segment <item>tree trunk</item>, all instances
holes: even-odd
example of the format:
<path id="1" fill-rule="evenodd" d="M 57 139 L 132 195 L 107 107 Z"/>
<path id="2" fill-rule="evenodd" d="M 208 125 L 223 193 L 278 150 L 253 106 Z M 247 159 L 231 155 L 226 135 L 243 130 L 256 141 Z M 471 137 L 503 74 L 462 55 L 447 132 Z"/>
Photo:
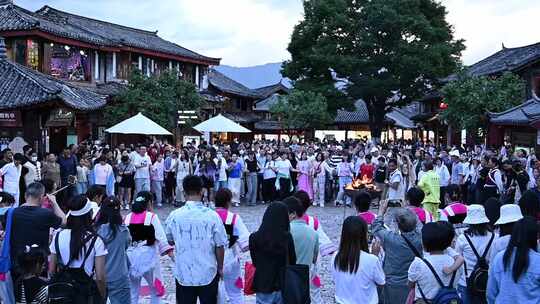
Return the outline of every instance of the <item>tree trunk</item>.
<path id="1" fill-rule="evenodd" d="M 381 141 L 381 136 L 384 125 L 384 121 L 386 112 L 385 108 L 386 98 L 382 99 L 373 98 L 370 102 L 366 101 L 369 117 L 369 124 L 371 135 L 373 140 L 380 144 Z"/>

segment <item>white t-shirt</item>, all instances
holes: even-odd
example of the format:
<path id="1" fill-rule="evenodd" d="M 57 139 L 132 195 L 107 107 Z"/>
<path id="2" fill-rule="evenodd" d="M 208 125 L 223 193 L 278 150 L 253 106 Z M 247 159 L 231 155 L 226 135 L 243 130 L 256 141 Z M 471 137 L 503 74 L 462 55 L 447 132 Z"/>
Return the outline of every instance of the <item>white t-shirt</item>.
<path id="1" fill-rule="evenodd" d="M 94 165 L 94 170 L 95 184 L 100 185 L 107 185 L 107 180 L 108 174 L 112 172 L 112 167 L 108 164 L 102 165 L 98 163 Z"/>
<path id="2" fill-rule="evenodd" d="M 464 270 L 461 277 L 459 281 L 459 285 L 466 286 L 466 278 L 471 272 L 474 268 L 477 262 L 477 259 L 464 234 L 458 236 L 456 243 L 455 248 L 458 253 L 464 257 L 465 263 L 464 267 L 466 267 L 467 271 L 467 275 Z M 469 236 L 473 245 L 477 251 L 479 255 L 482 255 L 491 237 L 492 233 L 488 232 L 485 236 Z M 489 263 L 490 254 L 489 250 L 485 256 Z M 490 247 L 490 251 L 493 247 L 493 243 Z M 495 236 L 494 243 L 497 239 L 497 236 Z"/>
<path id="3" fill-rule="evenodd" d="M 50 250 L 52 254 L 57 254 L 55 246 L 56 237 L 59 237 L 59 248 L 63 263 L 67 263 L 69 261 L 70 251 L 71 229 L 64 229 L 59 232 L 54 236 L 50 245 Z M 84 267 L 86 273 L 91 277 L 93 273 L 94 263 L 95 257 L 104 256 L 108 254 L 108 252 L 101 238 L 99 236 L 95 242 L 91 252 L 86 261 Z M 77 268 L 81 266 L 83 261 L 86 254 L 86 248 L 90 247 L 91 239 L 86 244 L 82 254 L 77 260 L 72 260 L 69 266 L 72 268 Z"/>
<path id="4" fill-rule="evenodd" d="M 292 168 L 292 164 L 291 163 L 288 159 L 284 160 L 283 160 L 280 159 L 275 161 L 275 166 L 278 170 L 278 173 L 286 176 L 290 176 L 290 169 Z"/>
<path id="5" fill-rule="evenodd" d="M 416 283 L 415 292 L 415 299 L 423 299 L 419 290 L 419 285 L 427 299 L 429 300 L 434 298 L 438 293 L 440 286 L 435 277 L 424 261 L 417 257 L 416 256 L 409 268 L 408 275 L 408 280 Z M 424 258 L 431 264 L 442 281 L 445 286 L 449 285 L 452 275 L 445 275 L 443 271 L 444 266 L 449 267 L 454 263 L 454 259 L 449 254 L 435 255 L 426 254 Z M 454 287 L 457 287 L 461 269 L 460 267 L 454 281 Z"/>
<path id="6" fill-rule="evenodd" d="M 149 156 L 148 155 L 142 156 L 139 154 L 134 155 L 134 159 L 133 163 L 136 168 L 136 171 L 134 177 L 135 179 L 140 178 L 150 178 L 150 173 L 149 169 L 151 164 L 151 160 Z M 140 166 L 144 166 L 140 168 L 138 168 Z"/>
<path id="7" fill-rule="evenodd" d="M 268 179 L 275 178 L 276 176 L 276 174 L 272 168 L 274 165 L 274 161 L 269 161 L 265 163 L 263 170 L 263 179 Z"/>
<path id="8" fill-rule="evenodd" d="M 333 267 L 333 276 L 335 284 L 335 301 L 339 304 L 377 304 L 378 302 L 377 285 L 385 285 L 385 276 L 380 261 L 377 256 L 367 253 L 362 251 L 360 255 L 360 263 L 357 272 L 355 273 L 342 272 Z M 332 259 L 332 264 L 333 266 L 336 255 Z"/>
<path id="9" fill-rule="evenodd" d="M 402 189 L 403 187 L 402 182 L 403 180 L 401 172 L 398 170 L 393 171 L 395 172 L 390 173 L 389 178 L 389 183 L 391 184 L 395 183 L 399 183 L 398 189 L 394 189 L 391 187 L 388 188 L 388 200 L 395 200 L 399 199 L 403 200 L 404 198 L 404 194 Z"/>

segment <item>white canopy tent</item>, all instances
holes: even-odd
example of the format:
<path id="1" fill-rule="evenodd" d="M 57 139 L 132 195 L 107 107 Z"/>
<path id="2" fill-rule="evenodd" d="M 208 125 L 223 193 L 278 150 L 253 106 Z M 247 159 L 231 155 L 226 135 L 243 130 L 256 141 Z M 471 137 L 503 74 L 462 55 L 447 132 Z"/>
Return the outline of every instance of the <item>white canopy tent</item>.
<path id="1" fill-rule="evenodd" d="M 105 132 L 113 134 L 130 134 L 153 135 L 174 135 L 161 126 L 145 116 L 141 113 L 138 114 L 119 123 L 112 127 L 105 130 Z"/>
<path id="2" fill-rule="evenodd" d="M 251 133 L 250 130 L 219 114 L 218 115 L 199 124 L 193 128 L 200 132 L 229 133 Z"/>

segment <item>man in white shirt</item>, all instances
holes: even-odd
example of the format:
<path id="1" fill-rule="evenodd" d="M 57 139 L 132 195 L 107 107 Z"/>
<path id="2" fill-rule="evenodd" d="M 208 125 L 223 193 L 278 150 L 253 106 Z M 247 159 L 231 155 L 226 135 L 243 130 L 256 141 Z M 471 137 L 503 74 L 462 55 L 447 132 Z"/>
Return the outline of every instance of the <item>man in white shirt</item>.
<path id="1" fill-rule="evenodd" d="M 150 157 L 146 153 L 146 146 L 141 146 L 138 153 L 134 155 L 133 163 L 136 169 L 134 177 L 135 181 L 135 195 L 141 191 L 150 191 L 150 170 L 151 161 Z"/>
<path id="2" fill-rule="evenodd" d="M 388 200 L 399 200 L 404 201 L 403 181 L 403 177 L 398 167 L 396 159 L 390 159 L 388 162 L 388 171 L 390 172 L 387 183 L 388 189 Z"/>
<path id="3" fill-rule="evenodd" d="M 448 169 L 441 158 L 436 158 L 435 161 L 435 170 L 439 177 L 440 185 L 440 202 L 444 204 L 445 200 L 445 193 L 450 181 L 450 174 Z"/>
<path id="4" fill-rule="evenodd" d="M 188 174 L 183 181 L 183 186 L 186 197 L 186 204 L 182 207 L 173 211 L 169 216 L 166 222 L 166 235 L 170 243 L 175 245 L 175 266 L 173 271 L 176 281 L 176 295 L 177 303 L 188 304 L 196 304 L 198 298 L 201 304 L 216 304 L 219 279 L 223 276 L 224 247 L 228 245 L 228 239 L 222 221 L 216 212 L 204 206 L 201 200 L 203 187 L 203 183 L 200 177 Z"/>
<path id="5" fill-rule="evenodd" d="M 283 200 L 284 199 L 289 196 L 294 189 L 292 183 L 290 174 L 291 170 L 294 170 L 290 161 L 287 156 L 287 152 L 282 152 L 280 157 L 275 161 L 275 168 L 274 168 L 277 172 L 276 182 L 275 186 L 279 193 L 279 199 Z"/>
<path id="6" fill-rule="evenodd" d="M 23 155 L 19 153 L 16 153 L 13 158 L 13 162 L 7 164 L 0 168 L 0 175 L 3 179 L 3 191 L 7 192 L 13 196 L 15 200 L 14 207 L 19 207 L 20 186 L 20 182 L 22 170 L 22 163 L 25 159 Z"/>

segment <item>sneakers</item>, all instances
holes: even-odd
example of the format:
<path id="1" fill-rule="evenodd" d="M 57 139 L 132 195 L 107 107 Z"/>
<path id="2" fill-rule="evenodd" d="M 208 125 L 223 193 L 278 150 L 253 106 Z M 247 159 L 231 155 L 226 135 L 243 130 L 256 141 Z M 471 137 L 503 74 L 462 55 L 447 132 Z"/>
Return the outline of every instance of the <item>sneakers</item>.
<path id="1" fill-rule="evenodd" d="M 234 205 L 236 207 L 240 207 L 240 204 L 237 202 L 235 202 Z"/>

